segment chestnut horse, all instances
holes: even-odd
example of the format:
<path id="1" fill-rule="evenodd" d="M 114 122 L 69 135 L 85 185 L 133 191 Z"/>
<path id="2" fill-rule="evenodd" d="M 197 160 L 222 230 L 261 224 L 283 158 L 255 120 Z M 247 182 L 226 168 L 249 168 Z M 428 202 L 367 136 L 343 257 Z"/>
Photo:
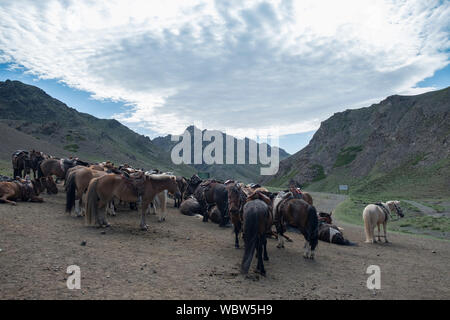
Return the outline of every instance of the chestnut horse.
<path id="1" fill-rule="evenodd" d="M 70 169 L 67 176 L 66 183 L 66 212 L 70 214 L 74 205 L 77 216 L 82 216 L 81 211 L 82 201 L 83 195 L 87 189 L 91 180 L 95 178 L 103 176 L 107 174 L 105 171 L 101 171 L 92 169 L 88 167 L 81 166 L 77 166 Z"/>
<path id="2" fill-rule="evenodd" d="M 43 199 L 37 196 L 44 190 L 44 186 L 42 184 L 39 180 L 29 180 L 21 179 L 10 182 L 0 182 L 0 202 L 8 203 L 12 205 L 16 205 L 17 200 L 25 201 L 38 202 L 43 202 Z"/>
<path id="3" fill-rule="evenodd" d="M 44 159 L 38 167 L 38 178 L 45 177 L 49 177 L 47 176 L 55 175 L 57 178 L 65 180 L 67 173 L 69 169 L 78 165 L 86 166 L 90 165 L 86 162 L 82 161 L 78 159 Z"/>
<path id="4" fill-rule="evenodd" d="M 98 178 L 94 178 L 90 183 L 88 187 L 86 205 L 86 220 L 87 224 L 91 224 L 95 221 L 95 225 L 104 227 L 109 225 L 104 214 L 99 212 L 99 208 L 103 208 L 108 203 L 115 197 L 126 202 L 137 202 L 139 198 L 142 198 L 141 219 L 140 226 L 142 230 L 148 230 L 148 226 L 145 219 L 145 214 L 150 204 L 158 193 L 167 190 L 175 195 L 179 196 L 179 191 L 175 176 L 167 175 L 146 175 L 142 172 L 136 172 L 129 177 L 112 174 L 108 174 Z"/>

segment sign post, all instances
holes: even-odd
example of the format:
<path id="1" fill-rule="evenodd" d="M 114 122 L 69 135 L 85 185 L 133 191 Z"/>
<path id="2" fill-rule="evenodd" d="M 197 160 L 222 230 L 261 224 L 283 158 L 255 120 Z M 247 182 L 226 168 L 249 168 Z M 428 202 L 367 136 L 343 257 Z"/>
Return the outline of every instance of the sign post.
<path id="1" fill-rule="evenodd" d="M 339 185 L 339 193 L 341 193 L 341 191 L 346 191 L 347 194 L 348 192 L 348 185 Z"/>

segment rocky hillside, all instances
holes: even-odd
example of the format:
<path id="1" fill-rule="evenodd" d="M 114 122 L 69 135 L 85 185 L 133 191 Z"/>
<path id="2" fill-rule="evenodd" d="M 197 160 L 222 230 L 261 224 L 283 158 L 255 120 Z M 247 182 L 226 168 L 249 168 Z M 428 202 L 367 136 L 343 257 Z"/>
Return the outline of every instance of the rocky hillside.
<path id="1" fill-rule="evenodd" d="M 51 97 L 39 88 L 16 81 L 0 82 L 0 132 L 2 136 L 0 159 L 0 171 L 8 173 L 11 165 L 11 154 L 18 149 L 36 149 L 60 157 L 76 156 L 89 161 L 101 161 L 110 160 L 116 163 L 128 163 L 136 167 L 149 169 L 156 168 L 166 171 L 171 171 L 188 177 L 197 172 L 209 172 L 211 177 L 222 179 L 234 178 L 248 182 L 253 182 L 260 179 L 260 165 L 173 165 L 170 155 L 172 147 L 177 143 L 171 141 L 170 136 L 160 137 L 151 140 L 147 137 L 136 133 L 114 119 L 99 119 L 91 115 L 79 112 L 60 101 Z M 279 149 L 280 159 L 290 156 L 283 149 Z M 245 138 L 247 151 L 249 140 Z M 187 129 L 193 132 L 193 126 Z M 248 150 L 245 157 L 248 161 Z"/>
<path id="2" fill-rule="evenodd" d="M 369 107 L 337 113 L 322 123 L 307 147 L 281 162 L 278 174 L 263 181 L 274 186 L 284 186 L 292 180 L 313 190 L 336 191 L 339 184 L 348 184 L 353 192 L 379 192 L 389 188 L 411 192 L 450 195 L 450 88 L 414 96 L 403 96 L 395 95 Z"/>
<path id="3" fill-rule="evenodd" d="M 10 161 L 11 153 L 17 149 L 29 149 L 34 148 L 53 155 L 62 157 L 75 156 L 91 161 L 102 161 L 109 160 L 119 163 L 128 163 L 134 166 L 148 169 L 153 168 L 174 171 L 186 175 L 194 173 L 193 169 L 185 165 L 177 166 L 173 165 L 168 154 L 152 143 L 149 138 L 138 134 L 114 120 L 99 119 L 88 114 L 78 112 L 58 100 L 51 97 L 39 88 L 16 81 L 0 82 L 0 124 L 3 139 L 0 157 L 3 163 Z"/>

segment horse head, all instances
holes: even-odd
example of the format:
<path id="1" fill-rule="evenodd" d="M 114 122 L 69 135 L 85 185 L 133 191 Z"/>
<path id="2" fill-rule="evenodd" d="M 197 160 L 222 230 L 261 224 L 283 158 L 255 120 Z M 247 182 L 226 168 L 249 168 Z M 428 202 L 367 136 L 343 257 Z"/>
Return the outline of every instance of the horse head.
<path id="1" fill-rule="evenodd" d="M 324 212 L 320 212 L 318 213 L 319 219 L 319 221 L 322 221 L 328 224 L 332 224 L 332 216 L 331 218 L 332 212 L 328 213 Z"/>
<path id="2" fill-rule="evenodd" d="M 228 206 L 230 214 L 231 215 L 236 215 L 242 212 L 244 204 L 245 204 L 246 200 L 246 196 L 240 189 L 240 188 L 235 185 L 228 187 Z"/>
<path id="3" fill-rule="evenodd" d="M 49 177 L 42 177 L 39 179 L 38 180 L 44 189 L 47 189 L 47 192 L 50 194 L 57 194 L 58 192 L 57 186 L 52 176 L 47 176 Z"/>
<path id="4" fill-rule="evenodd" d="M 396 200 L 394 201 L 388 201 L 387 203 L 391 212 L 394 208 L 399 217 L 404 217 L 403 211 L 402 210 L 400 206 L 400 201 Z"/>

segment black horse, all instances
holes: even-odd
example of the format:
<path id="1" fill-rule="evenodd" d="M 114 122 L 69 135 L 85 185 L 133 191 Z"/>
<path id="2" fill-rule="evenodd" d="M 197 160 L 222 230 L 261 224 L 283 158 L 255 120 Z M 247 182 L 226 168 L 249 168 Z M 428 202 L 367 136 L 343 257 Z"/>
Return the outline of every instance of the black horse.
<path id="1" fill-rule="evenodd" d="M 267 203 L 259 199 L 255 199 L 248 202 L 244 205 L 243 212 L 244 236 L 245 250 L 241 265 L 241 273 L 247 274 L 256 248 L 256 254 L 258 261 L 256 271 L 263 275 L 266 273 L 264 267 L 263 259 L 268 260 L 266 244 L 267 246 L 267 240 L 266 236 L 268 228 L 272 225 L 272 220 L 270 210 L 270 208 Z"/>
<path id="2" fill-rule="evenodd" d="M 347 239 L 345 239 L 343 234 L 341 230 L 337 226 L 332 223 L 332 213 L 319 212 L 318 217 L 319 228 L 318 232 L 319 240 L 326 242 L 342 245 L 352 246 L 357 244 L 351 242 Z"/>
<path id="3" fill-rule="evenodd" d="M 224 184 L 216 180 L 206 180 L 204 181 L 196 175 L 193 175 L 187 182 L 187 187 L 184 195 L 185 199 L 191 195 L 193 195 L 201 206 L 201 210 L 203 217 L 203 222 L 208 222 L 209 215 L 208 214 L 209 208 L 216 204 L 221 214 L 221 221 L 219 225 L 221 227 L 232 227 L 229 221 L 228 208 L 228 193 Z"/>

